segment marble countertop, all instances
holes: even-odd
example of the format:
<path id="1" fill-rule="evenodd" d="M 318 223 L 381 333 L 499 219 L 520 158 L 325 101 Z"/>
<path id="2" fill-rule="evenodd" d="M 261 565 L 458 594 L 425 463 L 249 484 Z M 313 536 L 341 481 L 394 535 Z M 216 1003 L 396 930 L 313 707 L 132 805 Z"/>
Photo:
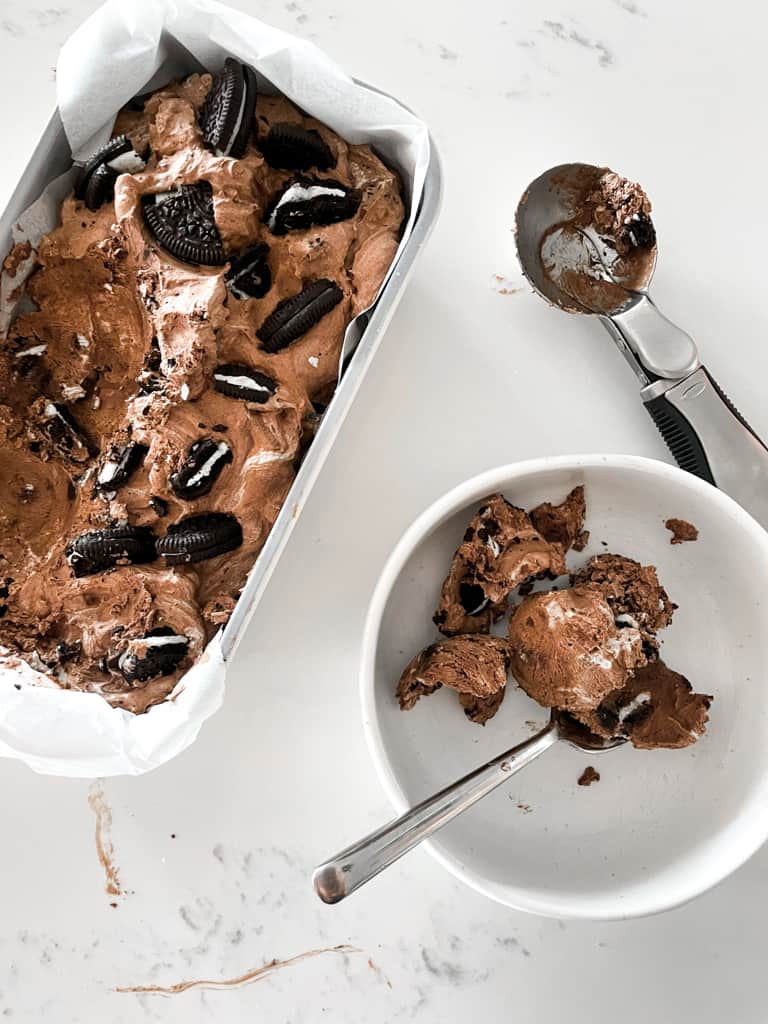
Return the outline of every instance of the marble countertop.
<path id="1" fill-rule="evenodd" d="M 395 93 L 428 119 L 443 155 L 447 187 L 440 221 L 231 670 L 226 703 L 188 752 L 148 777 L 92 783 L 39 777 L 15 761 L 1 763 L 0 1020 L 31 1022 L 236 1022 L 372 1024 L 477 1020 L 537 1022 L 649 1021 L 764 1022 L 765 907 L 768 896 L 768 852 L 764 851 L 718 889 L 684 908 L 649 920 L 599 925 L 539 919 L 496 906 L 454 880 L 419 850 L 346 903 L 331 909 L 318 903 L 308 882 L 312 865 L 391 814 L 365 749 L 357 697 L 359 639 L 369 596 L 391 546 L 414 516 L 451 485 L 487 467 L 535 455 L 603 449 L 669 458 L 636 396 L 636 382 L 597 324 L 550 311 L 525 288 L 515 260 L 511 228 L 516 201 L 525 184 L 541 170 L 566 159 L 608 163 L 647 185 L 662 241 L 654 297 L 697 338 L 707 362 L 759 432 L 767 435 L 768 317 L 762 305 L 764 211 L 748 171 L 764 167 L 767 145 L 755 104 L 765 85 L 764 13 L 746 0 L 717 9 L 688 0 L 600 0 L 445 4 L 392 0 L 384 7 L 361 0 L 239 0 L 235 5 L 317 42 L 352 73 Z M 0 91 L 5 98 L 0 203 L 10 194 L 52 106 L 57 47 L 96 4 L 90 0 L 4 0 L 0 6 Z M 97 822 L 106 857 L 117 873 L 112 895 L 94 842 Z M 137 986 L 177 987 L 173 994 L 119 992 Z M 233 984 L 183 986 L 202 979 Z"/>

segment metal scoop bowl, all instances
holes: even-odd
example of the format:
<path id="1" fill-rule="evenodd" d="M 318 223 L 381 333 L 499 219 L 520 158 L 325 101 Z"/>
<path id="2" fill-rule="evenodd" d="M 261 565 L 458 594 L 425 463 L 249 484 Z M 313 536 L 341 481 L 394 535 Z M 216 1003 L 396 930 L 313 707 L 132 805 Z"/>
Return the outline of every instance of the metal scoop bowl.
<path id="1" fill-rule="evenodd" d="M 315 891 L 323 902 L 333 904 L 342 900 L 506 781 L 560 740 L 591 754 L 603 752 L 627 742 L 625 736 L 604 740 L 567 714 L 554 709 L 547 726 L 535 735 L 501 754 L 344 850 L 314 870 L 313 881 Z"/>
<path id="2" fill-rule="evenodd" d="M 746 508 L 763 526 L 768 528 L 768 449 L 727 397 L 701 362 L 693 339 L 660 312 L 647 291 L 656 266 L 657 250 L 656 242 L 646 248 L 643 260 L 635 259 L 631 283 L 617 273 L 610 247 L 593 226 L 573 223 L 577 204 L 586 184 L 595 181 L 608 169 L 574 162 L 553 167 L 534 180 L 525 191 L 517 208 L 515 234 L 522 271 L 539 296 L 568 313 L 597 315 L 641 382 L 641 398 L 679 466 L 726 491 Z M 549 239 L 560 229 L 574 233 L 577 243 L 562 254 L 575 253 L 574 260 L 589 260 L 589 274 L 605 294 L 616 297 L 615 303 L 595 305 L 560 286 L 545 259 Z"/>

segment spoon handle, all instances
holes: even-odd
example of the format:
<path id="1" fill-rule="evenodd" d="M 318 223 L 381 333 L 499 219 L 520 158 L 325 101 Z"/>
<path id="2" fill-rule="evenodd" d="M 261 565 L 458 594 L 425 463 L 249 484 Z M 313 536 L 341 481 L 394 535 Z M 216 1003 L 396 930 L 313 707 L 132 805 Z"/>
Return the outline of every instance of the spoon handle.
<path id="1" fill-rule="evenodd" d="M 557 726 L 551 721 L 542 731 L 463 777 L 348 848 L 316 869 L 313 876 L 314 887 L 319 897 L 326 903 L 339 902 L 508 779 L 554 744 L 560 738 Z"/>

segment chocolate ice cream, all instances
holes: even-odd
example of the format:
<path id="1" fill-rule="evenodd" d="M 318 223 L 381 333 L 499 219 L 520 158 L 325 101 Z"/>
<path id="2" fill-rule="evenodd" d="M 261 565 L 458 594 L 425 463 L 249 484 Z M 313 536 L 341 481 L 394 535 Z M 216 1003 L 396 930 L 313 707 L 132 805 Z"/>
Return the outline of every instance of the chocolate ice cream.
<path id="1" fill-rule="evenodd" d="M 444 639 L 428 647 L 417 655 L 404 670 L 397 687 L 397 698 L 402 710 L 411 709 L 422 696 L 427 696 L 444 686 L 458 691 L 461 703 L 470 719 L 482 724 L 496 712 L 504 696 L 509 662 L 509 647 L 505 639 L 477 634 L 468 634 Z"/>
<path id="2" fill-rule="evenodd" d="M 621 690 L 608 695 L 597 709 L 596 716 L 606 735 L 627 735 L 635 747 L 645 749 L 685 747 L 695 742 L 704 734 L 712 699 L 709 695 L 694 693 L 691 683 L 682 675 L 668 668 L 661 659 L 654 659 L 642 668 L 638 669 Z"/>
<path id="3" fill-rule="evenodd" d="M 697 527 L 685 520 L 672 517 L 665 520 L 665 526 L 672 534 L 669 542 L 674 545 L 686 542 L 692 542 L 697 540 L 699 532 Z"/>
<path id="4" fill-rule="evenodd" d="M 658 631 L 670 625 L 675 607 L 653 567 L 619 554 L 598 554 L 570 577 L 570 587 L 530 594 L 537 578 L 564 573 L 566 550 L 584 545 L 585 489 L 579 485 L 558 506 L 545 501 L 527 514 L 497 494 L 489 498 L 470 522 L 442 588 L 440 606 L 434 620 L 442 632 L 458 634 L 432 645 L 412 660 L 401 677 L 396 694 L 403 710 L 445 684 L 457 690 L 467 717 L 483 724 L 497 712 L 505 693 L 508 667 L 523 690 L 543 706 L 569 713 L 574 726 L 604 739 L 625 738 L 640 748 L 681 747 L 694 742 L 703 734 L 712 697 L 694 692 L 690 682 L 660 661 Z M 514 588 L 523 599 L 510 613 L 507 646 L 496 637 L 483 635 L 504 612 L 507 597 Z"/>
<path id="5" fill-rule="evenodd" d="M 606 553 L 592 557 L 585 566 L 571 577 L 572 585 L 593 587 L 601 592 L 621 624 L 637 626 L 646 632 L 646 638 L 669 625 L 676 607 L 659 581 L 655 566 L 644 566 L 632 559 L 621 555 Z"/>
<path id="6" fill-rule="evenodd" d="M 35 309 L 16 318 L 0 351 L 0 567 L 2 643 L 66 688 L 97 691 L 113 704 L 138 712 L 164 699 L 229 614 L 291 486 L 305 431 L 310 437 L 320 408 L 334 391 L 345 327 L 374 297 L 396 251 L 404 213 L 399 180 L 365 145 L 351 145 L 282 98 L 255 95 L 253 71 L 229 60 L 221 75 L 193 74 L 119 113 L 113 141 L 83 169 L 76 193 L 63 201 L 59 226 L 41 241 L 26 292 Z M 17 250 L 6 262 L 9 271 L 31 254 Z"/>
<path id="7" fill-rule="evenodd" d="M 442 587 L 440 601 L 434 620 L 440 631 L 446 635 L 488 632 L 491 622 L 503 614 L 508 595 L 513 589 L 531 578 L 549 575 L 554 578 L 566 572 L 563 544 L 549 542 L 536 528 L 526 513 L 497 494 L 489 497 L 467 526 L 462 543 L 454 556 L 449 573 Z M 561 526 L 557 528 L 558 536 L 564 532 Z"/>
<path id="8" fill-rule="evenodd" d="M 512 673 L 522 688 L 541 705 L 566 711 L 589 726 L 595 710 L 609 693 L 621 688 L 636 669 L 646 664 L 642 633 L 637 627 L 616 625 L 614 613 L 600 591 L 587 587 L 576 587 L 555 592 L 534 594 L 524 599 L 511 615 L 509 626 Z"/>
<path id="9" fill-rule="evenodd" d="M 583 536 L 586 505 L 583 485 L 579 485 L 572 490 L 561 504 L 554 505 L 546 501 L 530 511 L 530 518 L 535 528 L 548 542 L 560 544 L 566 553 L 571 547 L 581 550 L 577 545 Z"/>

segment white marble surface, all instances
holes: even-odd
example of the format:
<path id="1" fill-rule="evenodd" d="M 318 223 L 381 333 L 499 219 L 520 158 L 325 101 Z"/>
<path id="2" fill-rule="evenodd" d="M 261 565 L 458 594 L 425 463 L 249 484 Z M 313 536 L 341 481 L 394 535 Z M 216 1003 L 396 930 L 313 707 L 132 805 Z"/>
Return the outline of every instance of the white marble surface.
<path id="1" fill-rule="evenodd" d="M 226 704 L 189 752 L 149 777 L 104 784 L 123 896 L 109 897 L 96 853 L 88 783 L 41 778 L 14 762 L 0 764 L 0 897 L 0 1019 L 27 1022 L 235 1022 L 377 1024 L 402 1020 L 555 1022 L 646 1021 L 765 1022 L 767 853 L 762 853 L 714 893 L 663 917 L 622 924 L 563 923 L 515 914 L 465 889 L 418 850 L 344 906 L 325 908 L 308 886 L 311 865 L 389 814 L 364 746 L 356 694 L 358 642 L 366 604 L 384 558 L 411 518 L 451 484 L 488 466 L 532 455 L 600 449 L 667 457 L 635 395 L 635 381 L 598 326 L 551 312 L 521 285 L 510 229 L 517 197 L 531 176 L 562 159 L 605 162 L 644 182 L 653 197 L 662 250 L 654 291 L 660 304 L 694 334 L 711 366 L 759 431 L 768 434 L 766 316 L 763 305 L 762 172 L 766 151 L 759 100 L 765 86 L 764 13 L 747 0 L 715 5 L 657 0 L 554 0 L 458 4 L 355 0 L 239 0 L 239 6 L 318 42 L 352 72 L 396 93 L 428 119 L 444 155 L 447 183 L 443 216 L 233 668 Z M 94 2 L 0 0 L 0 95 L 4 96 L 0 202 L 9 194 L 53 102 L 56 49 Z M 344 942 L 361 950 L 301 961 L 249 986 L 223 991 L 193 989 L 170 997 L 117 993 L 114 987 L 239 976 L 269 960 Z"/>

